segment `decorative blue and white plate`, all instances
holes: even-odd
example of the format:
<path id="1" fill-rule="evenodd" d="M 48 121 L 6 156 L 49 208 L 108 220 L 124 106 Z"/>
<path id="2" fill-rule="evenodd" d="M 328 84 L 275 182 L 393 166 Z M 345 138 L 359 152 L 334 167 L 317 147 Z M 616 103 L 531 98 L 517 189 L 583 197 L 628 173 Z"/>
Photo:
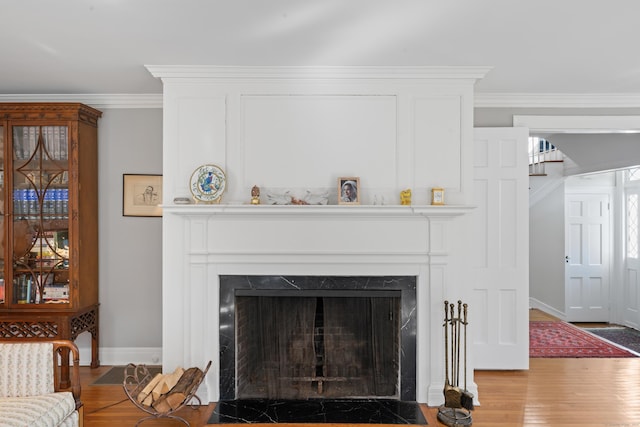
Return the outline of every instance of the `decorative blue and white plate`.
<path id="1" fill-rule="evenodd" d="M 199 166 L 193 173 L 190 180 L 190 190 L 194 198 L 197 202 L 214 203 L 218 203 L 226 188 L 226 178 L 225 174 L 220 167 L 211 164 Z"/>

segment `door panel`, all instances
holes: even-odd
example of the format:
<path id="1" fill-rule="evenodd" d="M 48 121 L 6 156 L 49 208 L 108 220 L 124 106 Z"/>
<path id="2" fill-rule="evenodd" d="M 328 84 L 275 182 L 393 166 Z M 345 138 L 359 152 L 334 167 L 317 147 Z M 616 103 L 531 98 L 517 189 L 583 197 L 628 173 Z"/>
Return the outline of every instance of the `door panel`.
<path id="1" fill-rule="evenodd" d="M 609 194 L 567 194 L 566 199 L 567 212 L 566 219 L 566 251 L 567 255 L 565 269 L 566 315 L 568 321 L 585 322 L 604 322 L 609 321 L 609 245 L 610 216 L 609 211 Z"/>
<path id="2" fill-rule="evenodd" d="M 473 294 L 471 309 L 473 309 L 473 339 L 474 365 L 476 369 L 527 369 L 529 362 L 528 305 L 529 293 L 529 245 L 528 162 L 527 150 L 528 130 L 524 128 L 475 128 L 474 192 L 476 208 L 472 215 L 474 235 L 472 240 Z"/>

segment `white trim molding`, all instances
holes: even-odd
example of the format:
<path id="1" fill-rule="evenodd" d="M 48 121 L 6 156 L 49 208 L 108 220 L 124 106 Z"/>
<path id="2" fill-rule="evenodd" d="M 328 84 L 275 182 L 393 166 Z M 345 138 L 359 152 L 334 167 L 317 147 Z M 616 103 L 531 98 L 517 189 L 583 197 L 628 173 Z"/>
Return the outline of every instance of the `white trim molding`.
<path id="1" fill-rule="evenodd" d="M 150 108 L 156 109 L 163 107 L 163 94 L 151 94 L 0 94 L 0 102 L 79 102 L 100 109 L 106 109 L 110 108 L 119 109 Z"/>
<path id="2" fill-rule="evenodd" d="M 477 108 L 640 108 L 640 93 L 625 94 L 611 93 L 590 94 L 586 93 L 577 94 L 557 93 L 488 93 L 476 92 L 474 99 L 474 107 Z"/>
<path id="3" fill-rule="evenodd" d="M 513 127 L 525 127 L 529 128 L 530 132 L 557 133 L 636 133 L 640 132 L 640 116 L 555 116 L 513 115 Z"/>
<path id="4" fill-rule="evenodd" d="M 474 93 L 474 108 L 640 108 L 640 94 L 560 94 L 544 93 L 540 94 L 528 93 Z M 0 94 L 0 102 L 80 102 L 100 109 L 115 108 L 163 108 L 162 94 L 155 93 L 145 94 Z M 450 73 L 454 67 L 413 67 L 411 72 L 406 72 L 401 75 L 381 67 L 372 67 L 373 71 L 359 77 L 380 79 L 403 78 L 425 79 L 432 78 L 469 79 L 480 79 L 491 67 L 464 67 L 463 72 Z M 182 77 L 193 76 L 202 78 L 211 77 L 234 79 L 248 79 L 252 77 L 248 67 L 243 67 L 244 72 L 236 74 L 221 67 L 216 71 L 205 69 L 201 66 L 188 67 L 182 66 L 147 66 L 148 70 L 157 77 Z M 351 79 L 358 77 L 353 71 L 348 71 L 342 67 L 327 67 L 324 73 L 297 71 L 297 77 L 324 79 L 332 78 Z M 271 70 L 275 79 L 275 70 Z M 294 76 L 293 70 L 290 75 Z"/>

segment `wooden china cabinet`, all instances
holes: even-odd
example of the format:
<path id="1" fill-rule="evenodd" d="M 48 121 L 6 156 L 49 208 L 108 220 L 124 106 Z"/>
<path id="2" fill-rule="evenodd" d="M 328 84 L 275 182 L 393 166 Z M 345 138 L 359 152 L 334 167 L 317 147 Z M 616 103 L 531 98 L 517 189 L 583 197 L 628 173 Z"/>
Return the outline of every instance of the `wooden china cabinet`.
<path id="1" fill-rule="evenodd" d="M 0 340 L 27 340 L 76 339 L 81 332 L 89 331 L 92 338 L 91 367 L 99 367 L 98 352 L 99 320 L 98 281 L 98 174 L 97 123 L 102 113 L 90 107 L 77 103 L 0 103 L 0 228 Z"/>

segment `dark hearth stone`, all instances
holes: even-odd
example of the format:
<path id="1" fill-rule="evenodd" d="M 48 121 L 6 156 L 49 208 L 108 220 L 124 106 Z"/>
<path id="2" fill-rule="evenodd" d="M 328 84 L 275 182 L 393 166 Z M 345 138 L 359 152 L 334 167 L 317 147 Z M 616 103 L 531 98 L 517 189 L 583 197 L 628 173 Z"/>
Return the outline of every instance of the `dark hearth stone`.
<path id="1" fill-rule="evenodd" d="M 282 400 L 249 399 L 243 400 L 219 401 L 207 424 L 262 423 L 331 423 L 427 425 L 418 403 L 405 401 L 378 399 L 372 400 L 364 399 L 352 400 L 348 399 L 332 400 L 321 399 L 303 400 Z"/>

